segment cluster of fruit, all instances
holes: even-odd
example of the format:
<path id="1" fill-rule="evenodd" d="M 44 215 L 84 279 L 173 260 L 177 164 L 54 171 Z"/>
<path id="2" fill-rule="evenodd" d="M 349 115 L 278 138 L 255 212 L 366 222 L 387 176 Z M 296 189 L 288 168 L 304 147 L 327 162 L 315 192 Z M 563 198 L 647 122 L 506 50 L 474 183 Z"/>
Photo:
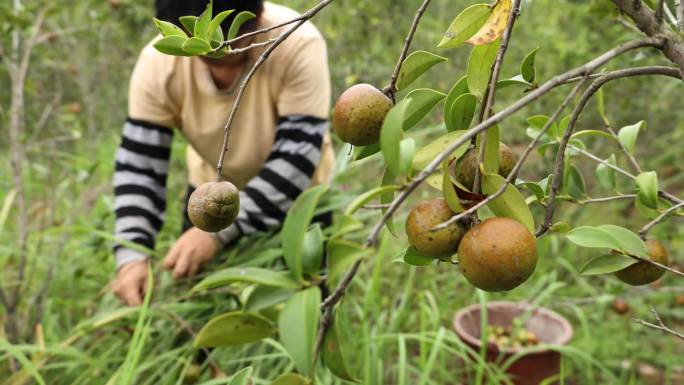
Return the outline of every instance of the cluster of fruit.
<path id="1" fill-rule="evenodd" d="M 443 198 L 433 198 L 420 203 L 411 210 L 406 223 L 406 231 L 409 242 L 417 252 L 423 256 L 449 260 L 453 254 L 458 253 L 460 269 L 469 282 L 478 288 L 489 291 L 511 290 L 526 281 L 535 269 L 537 258 L 535 238 L 522 224 L 512 219 L 500 217 L 487 219 L 467 230 L 467 223 L 457 222 L 435 232 L 434 227 L 445 222 L 455 215 Z M 392 101 L 378 89 L 368 84 L 358 84 L 348 89 L 339 98 L 333 111 L 333 126 L 340 139 L 353 145 L 365 146 L 377 143 L 385 116 L 392 107 Z M 476 171 L 479 166 L 477 150 L 471 149 L 453 164 L 451 171 L 461 186 L 474 187 Z M 510 173 L 516 162 L 516 157 L 506 145 L 501 144 L 499 148 L 499 174 L 505 177 Z"/>
<path id="2" fill-rule="evenodd" d="M 460 270 L 469 282 L 480 289 L 488 291 L 503 291 L 510 290 L 525 282 L 534 271 L 537 262 L 536 239 L 525 226 L 513 219 L 502 217 L 490 218 L 474 225 L 465 220 L 437 230 L 434 228 L 456 215 L 443 198 L 433 198 L 420 203 L 411 210 L 405 226 L 409 243 L 422 256 L 448 260 L 457 252 Z M 340 96 L 335 105 L 332 118 L 333 127 L 341 140 L 356 146 L 368 146 L 378 142 L 385 117 L 393 105 L 392 99 L 376 88 L 367 84 L 358 84 L 349 88 Z M 476 174 L 479 167 L 478 152 L 471 148 L 461 157 L 451 164 L 449 172 L 461 186 L 480 191 L 475 184 Z M 615 273 L 619 279 L 631 285 L 643 285 L 655 281 L 664 274 L 664 270 L 647 261 L 641 261 Z M 517 160 L 511 149 L 500 143 L 498 174 L 505 178 L 512 170 Z M 657 240 L 646 241 L 650 259 L 664 265 L 668 263 L 667 251 Z"/>
<path id="3" fill-rule="evenodd" d="M 520 326 L 507 327 L 490 325 L 488 327 L 487 339 L 488 344 L 496 346 L 499 350 L 510 349 L 510 348 L 517 349 L 534 346 L 540 343 L 539 339 L 535 333 Z"/>

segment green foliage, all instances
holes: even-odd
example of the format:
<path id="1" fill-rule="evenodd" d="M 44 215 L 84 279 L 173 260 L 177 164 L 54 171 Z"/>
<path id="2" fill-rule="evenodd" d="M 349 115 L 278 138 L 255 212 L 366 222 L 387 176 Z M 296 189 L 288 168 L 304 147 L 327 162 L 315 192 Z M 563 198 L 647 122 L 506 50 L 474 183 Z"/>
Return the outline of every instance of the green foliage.
<path id="1" fill-rule="evenodd" d="M 245 313 L 241 312 L 230 312 L 211 319 L 198 333 L 193 344 L 196 347 L 218 347 L 245 344 L 258 341 L 271 336 L 276 332 L 275 326 L 268 320 L 256 314 Z"/>

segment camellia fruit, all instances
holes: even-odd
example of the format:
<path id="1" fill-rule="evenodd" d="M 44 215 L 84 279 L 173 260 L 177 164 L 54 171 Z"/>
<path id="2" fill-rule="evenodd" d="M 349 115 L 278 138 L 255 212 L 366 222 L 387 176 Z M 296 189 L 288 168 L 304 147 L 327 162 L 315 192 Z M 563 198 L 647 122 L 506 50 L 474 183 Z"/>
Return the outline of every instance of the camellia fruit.
<path id="1" fill-rule="evenodd" d="M 535 238 L 524 225 L 510 218 L 496 217 L 486 220 L 475 226 L 466 233 L 460 243 L 458 250 L 458 261 L 461 272 L 471 284 L 483 290 L 490 291 L 504 291 L 513 289 L 526 281 L 535 270 L 537 259 L 536 245 Z"/>
<path id="2" fill-rule="evenodd" d="M 379 142 L 381 128 L 386 115 L 393 105 L 392 100 L 374 86 L 367 84 L 358 84 L 349 88 L 341 94 L 335 105 L 332 116 L 332 123 L 335 131 L 341 140 L 356 146 L 366 146 Z"/>
<path id="3" fill-rule="evenodd" d="M 187 211 L 190 219 L 194 226 L 206 232 L 217 232 L 226 228 L 234 222 L 239 212 L 239 191 L 232 183 L 225 181 L 218 182 L 209 182 L 201 185 L 193 191 L 189 199 Z"/>
<path id="4" fill-rule="evenodd" d="M 478 162 L 478 150 L 473 148 L 467 151 L 455 164 L 455 169 L 454 171 L 457 181 L 465 187 L 471 190 L 474 186 L 474 182 L 476 170 L 479 167 Z M 511 149 L 506 145 L 500 142 L 499 147 L 499 165 L 498 174 L 505 178 L 509 175 L 517 162 L 517 158 Z"/>
<path id="5" fill-rule="evenodd" d="M 409 242 L 420 254 L 425 256 L 443 259 L 447 259 L 457 251 L 459 243 L 464 233 L 464 229 L 460 223 L 454 223 L 443 229 L 436 231 L 430 230 L 434 227 L 448 220 L 455 214 L 448 206 L 446 202 L 443 198 L 433 198 L 420 203 L 411 210 L 407 219 L 405 229 Z"/>
<path id="6" fill-rule="evenodd" d="M 649 284 L 659 279 L 665 272 L 665 270 L 646 261 L 641 261 L 615 273 L 616 276 L 625 283 L 636 286 Z M 657 262 L 663 265 L 667 265 L 669 261 L 668 252 L 660 242 L 656 240 L 647 240 L 646 243 L 649 258 L 653 261 Z"/>

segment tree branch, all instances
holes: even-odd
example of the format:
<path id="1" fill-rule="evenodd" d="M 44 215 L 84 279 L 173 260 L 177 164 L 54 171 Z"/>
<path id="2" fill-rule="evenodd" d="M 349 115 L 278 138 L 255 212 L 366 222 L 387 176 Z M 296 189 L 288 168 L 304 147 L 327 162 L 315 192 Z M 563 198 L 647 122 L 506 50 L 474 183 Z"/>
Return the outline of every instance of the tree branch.
<path id="1" fill-rule="evenodd" d="M 606 83 L 618 79 L 628 77 L 644 75 L 661 75 L 670 76 L 681 79 L 678 74 L 673 74 L 670 68 L 666 67 L 639 67 L 615 71 L 604 75 L 595 80 L 592 84 L 583 94 L 573 112 L 567 128 L 561 141 L 558 150 L 552 176 L 551 187 L 547 201 L 544 221 L 540 229 L 537 233 L 537 236 L 544 234 L 551 226 L 555 209 L 556 197 L 561 186 L 564 173 L 565 159 L 565 151 L 570 140 L 575 127 L 580 116 L 589 101 L 598 90 Z"/>
<path id="2" fill-rule="evenodd" d="M 665 219 L 669 215 L 673 213 L 684 206 L 684 202 L 680 202 L 666 210 L 657 217 L 650 222 L 643 226 L 639 232 L 640 238 L 644 239 L 649 231 L 656 225 Z"/>
<path id="3" fill-rule="evenodd" d="M 678 332 L 666 326 L 659 315 L 654 308 L 651 308 L 651 312 L 653 313 L 656 320 L 658 324 L 654 324 L 640 319 L 634 318 L 634 321 L 644 326 L 660 330 L 664 332 L 672 335 L 680 339 L 684 340 L 684 334 Z"/>
<path id="4" fill-rule="evenodd" d="M 672 62 L 678 65 L 681 72 L 684 76 L 684 38 L 680 36 L 667 25 L 663 23 L 659 23 L 654 12 L 647 7 L 642 6 L 641 1 L 625 0 L 612 0 L 619 9 L 633 20 L 638 28 L 647 35 L 651 37 L 659 37 L 663 39 L 663 43 L 660 49 Z"/>
<path id="5" fill-rule="evenodd" d="M 679 31 L 684 31 L 684 0 L 677 0 L 676 3 L 676 7 L 677 23 Z"/>
<path id="6" fill-rule="evenodd" d="M 295 31 L 321 10 L 331 3 L 334 0 L 321 0 L 317 5 L 294 20 L 297 23 L 281 34 L 259 57 L 239 86 L 238 92 L 227 122 L 224 128 L 224 136 L 222 149 L 217 166 L 217 180 L 221 181 L 224 157 L 228 150 L 229 142 L 230 129 L 241 101 L 247 85 L 258 69 L 274 50 Z"/>
<path id="7" fill-rule="evenodd" d="M 428 6 L 431 0 L 424 0 L 420 7 L 418 9 L 415 15 L 408 33 L 405 38 L 403 47 L 390 79 L 389 84 L 382 90 L 386 95 L 391 98 L 394 103 L 395 100 L 395 95 L 397 91 L 396 85 L 400 71 L 404 61 L 408 54 L 409 49 L 421 18 Z"/>

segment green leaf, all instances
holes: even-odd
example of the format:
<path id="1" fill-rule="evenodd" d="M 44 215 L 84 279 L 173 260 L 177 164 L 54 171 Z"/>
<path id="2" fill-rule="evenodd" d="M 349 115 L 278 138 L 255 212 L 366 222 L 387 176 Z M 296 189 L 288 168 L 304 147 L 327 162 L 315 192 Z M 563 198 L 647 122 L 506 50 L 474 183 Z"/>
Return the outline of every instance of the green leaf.
<path id="1" fill-rule="evenodd" d="M 450 118 L 445 121 L 446 125 L 447 131 L 451 132 L 459 130 L 465 130 L 469 128 L 475 113 L 477 103 L 477 99 L 473 94 L 467 93 L 461 95 L 454 100 L 450 109 Z"/>
<path id="2" fill-rule="evenodd" d="M 398 78 L 396 85 L 398 90 L 403 90 L 414 81 L 429 69 L 439 63 L 446 61 L 447 59 L 441 56 L 425 51 L 420 50 L 412 53 L 404 60 Z"/>
<path id="3" fill-rule="evenodd" d="M 629 254 L 644 258 L 648 258 L 647 246 L 639 236 L 635 233 L 626 228 L 609 224 L 599 226 L 599 228 L 611 234 L 613 238 L 617 240 L 620 246 L 620 250 Z"/>
<path id="4" fill-rule="evenodd" d="M 360 160 L 368 157 L 380 152 L 380 147 L 378 143 L 366 146 L 354 146 L 354 160 Z"/>
<path id="5" fill-rule="evenodd" d="M 154 23 L 158 28 L 164 37 L 171 36 L 176 36 L 187 37 L 187 34 L 179 27 L 172 23 L 153 18 Z"/>
<path id="6" fill-rule="evenodd" d="M 629 153 L 634 154 L 636 142 L 639 132 L 641 129 L 645 128 L 645 121 L 638 122 L 638 123 L 621 128 L 618 133 L 618 138 L 620 142 L 625 148 Z"/>
<path id="7" fill-rule="evenodd" d="M 434 257 L 427 257 L 420 254 L 416 249 L 412 247 L 408 247 L 407 249 L 401 252 L 401 259 L 405 263 L 409 265 L 421 267 L 431 265 L 434 261 Z"/>
<path id="8" fill-rule="evenodd" d="M 614 140 L 614 137 L 608 133 L 603 131 L 590 129 L 586 129 L 588 130 L 583 130 L 576 132 L 571 135 L 571 138 L 574 139 L 579 138 L 585 136 L 601 136 L 609 139 Z"/>
<path id="9" fill-rule="evenodd" d="M 452 114 L 451 110 L 454 102 L 458 97 L 464 94 L 469 92 L 467 84 L 467 77 L 463 75 L 452 87 L 447 96 L 444 103 L 443 116 L 447 129 L 454 126 L 452 119 Z"/>
<path id="10" fill-rule="evenodd" d="M 385 186 L 395 184 L 396 177 L 391 171 L 388 166 L 385 170 L 381 183 L 382 186 Z M 382 193 L 380 196 L 380 203 L 384 205 L 390 204 L 394 199 L 395 194 L 393 190 L 390 192 Z M 393 234 L 395 233 L 394 228 L 394 219 L 392 215 L 385 223 L 385 225 L 389 231 Z M 383 215 L 387 212 L 387 208 L 383 208 L 382 211 Z M 414 158 L 415 161 L 415 155 Z"/>
<path id="11" fill-rule="evenodd" d="M 180 16 L 179 20 L 186 30 L 190 33 L 194 33 L 196 23 L 199 18 L 196 16 Z"/>
<path id="12" fill-rule="evenodd" d="M 253 371 L 252 367 L 247 367 L 237 372 L 230 380 L 227 385 L 247 385 L 251 384 L 252 379 Z"/>
<path id="13" fill-rule="evenodd" d="M 572 228 L 568 223 L 560 221 L 553 224 L 549 229 L 550 232 L 555 233 L 563 234 L 567 234 Z"/>
<path id="14" fill-rule="evenodd" d="M 353 232 L 362 229 L 364 226 L 363 222 L 349 215 L 343 214 L 339 216 L 336 224 L 335 231 L 331 238 L 337 238 L 345 234 Z"/>
<path id="15" fill-rule="evenodd" d="M 325 335 L 321 349 L 321 356 L 324 364 L 335 376 L 344 380 L 358 383 L 358 379 L 353 376 L 348 368 L 345 357 L 345 350 L 340 337 L 341 335 L 338 318 L 334 316 L 333 323 Z"/>
<path id="16" fill-rule="evenodd" d="M 208 34 L 207 38 L 211 37 L 213 39 L 215 34 L 219 41 L 223 41 L 224 37 L 223 31 L 221 27 L 221 23 L 235 10 L 227 10 L 222 12 L 215 16 L 211 22 L 208 27 Z"/>
<path id="17" fill-rule="evenodd" d="M 522 224 L 533 234 L 535 230 L 534 219 L 530 210 L 526 203 L 524 198 L 516 188 L 509 183 L 504 193 L 492 201 L 487 205 L 496 216 L 510 218 L 516 220 Z M 482 187 L 483 192 L 489 195 L 495 193 L 505 181 L 505 178 L 497 174 L 484 174 L 483 178 Z"/>
<path id="18" fill-rule="evenodd" d="M 601 163 L 596 167 L 596 172 L 599 183 L 605 188 L 614 190 L 616 187 L 616 177 L 615 170 L 609 167 L 602 163 Z M 611 156 L 605 160 L 606 162 L 613 165 L 616 165 L 616 159 L 615 154 L 611 154 Z"/>
<path id="19" fill-rule="evenodd" d="M 299 288 L 298 282 L 292 279 L 288 272 L 279 272 L 268 269 L 255 267 L 231 267 L 212 273 L 193 287 L 192 292 L 195 292 L 229 285 L 236 282 L 255 284 L 287 288 Z"/>
<path id="20" fill-rule="evenodd" d="M 491 13 L 491 9 L 488 4 L 475 4 L 462 11 L 452 22 L 445 33 L 443 39 L 438 45 L 439 48 L 453 48 L 461 45 L 479 31 L 486 22 Z"/>
<path id="21" fill-rule="evenodd" d="M 599 113 L 602 118 L 605 125 L 608 126 L 610 125 L 610 122 L 607 116 L 605 108 L 604 94 L 603 87 L 600 87 L 596 94 L 596 98 L 598 110 Z"/>
<path id="22" fill-rule="evenodd" d="M 312 381 L 308 378 L 295 373 L 287 373 L 289 374 L 284 374 L 280 376 L 270 384 L 273 385 L 311 385 Z"/>
<path id="23" fill-rule="evenodd" d="M 567 238 L 572 242 L 582 247 L 595 248 L 606 248 L 619 250 L 621 247 L 621 243 L 616 239 L 612 233 L 603 228 L 588 226 L 582 226 L 580 227 L 576 227 L 567 234 Z"/>
<path id="24" fill-rule="evenodd" d="M 345 211 L 345 215 L 352 215 L 359 209 L 380 195 L 389 192 L 393 192 L 398 190 L 402 186 L 394 185 L 387 185 L 374 188 L 364 193 L 352 201 L 349 205 Z"/>
<path id="25" fill-rule="evenodd" d="M 388 167 L 394 175 L 401 175 L 401 163 L 400 144 L 403 134 L 403 124 L 405 120 L 407 108 L 411 101 L 405 100 L 400 102 L 391 109 L 386 116 L 381 129 L 380 140 L 380 147 Z"/>
<path id="26" fill-rule="evenodd" d="M 328 282 L 333 286 L 335 286 L 345 273 L 350 266 L 359 259 L 366 257 L 372 252 L 372 249 L 363 248 L 363 245 L 350 241 L 342 239 L 333 239 L 328 242 L 327 251 L 328 251 L 327 255 L 329 271 L 328 272 Z"/>
<path id="27" fill-rule="evenodd" d="M 318 185 L 304 191 L 296 200 L 288 212 L 283 225 L 281 233 L 283 253 L 285 261 L 293 275 L 299 282 L 303 281 L 303 258 L 304 236 L 313 216 L 317 204 L 322 195 L 328 190 L 328 186 L 324 185 Z"/>
<path id="28" fill-rule="evenodd" d="M 536 55 L 540 48 L 537 47 L 527 55 L 522 62 L 520 72 L 523 78 L 526 82 L 531 83 L 535 81 L 536 75 L 535 61 Z"/>
<path id="29" fill-rule="evenodd" d="M 291 356 L 298 371 L 304 375 L 309 377 L 314 374 L 315 365 L 313 359 L 313 354 L 314 344 L 317 332 L 320 315 L 321 293 L 319 287 L 311 287 L 294 295 L 285 305 L 280 315 L 278 323 L 280 341 Z"/>
<path id="30" fill-rule="evenodd" d="M 448 161 L 444 161 L 442 165 L 442 190 L 444 198 L 448 205 L 451 210 L 455 213 L 459 213 L 464 211 L 457 194 L 453 183 L 450 174 L 448 163 Z"/>
<path id="31" fill-rule="evenodd" d="M 651 171 L 647 172 L 643 172 L 636 177 L 636 187 L 638 199 L 648 208 L 657 209 L 658 205 L 658 191 L 659 191 L 657 175 L 655 171 Z"/>
<path id="32" fill-rule="evenodd" d="M 581 267 L 580 272 L 581 275 L 593 275 L 613 273 L 614 272 L 619 271 L 638 262 L 638 260 L 624 255 L 614 254 L 608 254 L 592 258 Z"/>
<path id="33" fill-rule="evenodd" d="M 468 87 L 471 93 L 475 95 L 480 100 L 482 100 L 486 91 L 490 77 L 492 66 L 495 60 L 500 43 L 498 39 L 493 42 L 488 44 L 475 46 L 472 51 L 468 62 L 467 77 Z"/>
<path id="34" fill-rule="evenodd" d="M 414 138 L 405 138 L 400 143 L 400 175 L 406 175 L 411 169 L 412 161 L 414 156 L 416 152 L 416 147 Z"/>
<path id="35" fill-rule="evenodd" d="M 500 80 L 497 83 L 497 90 L 500 89 L 511 86 L 521 86 L 525 88 L 529 88 L 533 85 L 524 80 L 521 75 L 517 75 L 513 77 L 508 79 Z"/>
<path id="36" fill-rule="evenodd" d="M 194 36 L 202 40 L 207 40 L 209 36 L 209 32 L 208 29 L 211 22 L 212 16 L 212 4 L 213 3 L 209 2 L 206 9 L 200 15 L 196 22 L 194 26 Z"/>
<path id="37" fill-rule="evenodd" d="M 405 100 L 410 100 L 406 113 L 403 129 L 407 131 L 412 128 L 418 123 L 442 100 L 447 96 L 440 92 L 430 89 L 417 89 L 410 92 L 405 98 Z"/>
<path id="38" fill-rule="evenodd" d="M 539 202 L 543 202 L 545 198 L 545 195 L 544 188 L 537 183 L 531 182 L 524 182 L 519 184 L 520 187 L 524 187 L 531 191 Z"/>
<path id="39" fill-rule="evenodd" d="M 42 385 L 46 385 L 45 381 L 41 375 L 38 369 L 34 364 L 34 362 L 25 355 L 23 351 L 19 347 L 9 343 L 5 338 L 0 338 L 0 351 L 6 352 L 8 354 L 3 354 L 5 360 L 8 356 L 13 358 L 21 364 L 21 368 L 27 372 L 37 384 Z M 9 378 L 10 381 L 13 378 Z"/>
<path id="40" fill-rule="evenodd" d="M 563 191 L 569 195 L 575 198 L 580 199 L 586 196 L 586 187 L 584 179 L 581 173 L 577 167 L 573 164 L 569 164 L 565 167 L 563 187 Z"/>
<path id="41" fill-rule="evenodd" d="M 437 155 L 443 151 L 453 142 L 462 136 L 466 131 L 455 131 L 441 136 L 423 147 L 414 155 L 412 167 L 416 170 L 423 170 Z M 466 152 L 470 143 L 466 142 L 454 151 L 449 158 L 451 159 L 458 158 Z"/>
<path id="42" fill-rule="evenodd" d="M 172 35 L 163 38 L 154 43 L 154 48 L 163 53 L 168 55 L 181 56 L 191 56 L 182 49 L 183 45 L 188 39 L 184 37 L 176 35 Z"/>
<path id="43" fill-rule="evenodd" d="M 497 0 L 492 10 L 490 15 L 485 23 L 478 32 L 466 41 L 466 43 L 478 46 L 488 44 L 499 38 L 505 29 L 512 9 L 512 0 Z"/>
<path id="44" fill-rule="evenodd" d="M 213 318 L 198 332 L 193 344 L 194 348 L 207 347 L 213 347 L 237 345 L 254 342 L 273 336 L 276 331 L 275 326 L 267 319 L 256 314 L 234 311 L 217 316 Z"/>
<path id="45" fill-rule="evenodd" d="M 235 38 L 239 32 L 240 29 L 244 23 L 256 17 L 254 13 L 247 11 L 242 11 L 235 17 L 231 25 L 227 36 L 226 37 L 227 40 L 231 40 Z"/>
<path id="46" fill-rule="evenodd" d="M 484 161 L 484 172 L 491 174 L 497 174 L 499 169 L 499 152 L 500 132 L 499 125 L 495 125 L 486 130 L 486 141 Z"/>
<path id="47" fill-rule="evenodd" d="M 294 295 L 295 290 L 287 288 L 268 286 L 259 285 L 252 291 L 244 305 L 244 312 L 256 312 L 260 310 L 265 309 L 286 301 Z"/>
<path id="48" fill-rule="evenodd" d="M 208 42 L 200 38 L 196 37 L 193 37 L 188 39 L 183 43 L 182 48 L 185 53 L 192 55 L 200 55 L 205 54 L 213 50 Z"/>
<path id="49" fill-rule="evenodd" d="M 304 273 L 311 275 L 315 275 L 321 271 L 325 238 L 322 231 L 320 223 L 315 223 L 311 229 L 307 231 L 304 237 L 302 252 L 302 264 Z"/>

